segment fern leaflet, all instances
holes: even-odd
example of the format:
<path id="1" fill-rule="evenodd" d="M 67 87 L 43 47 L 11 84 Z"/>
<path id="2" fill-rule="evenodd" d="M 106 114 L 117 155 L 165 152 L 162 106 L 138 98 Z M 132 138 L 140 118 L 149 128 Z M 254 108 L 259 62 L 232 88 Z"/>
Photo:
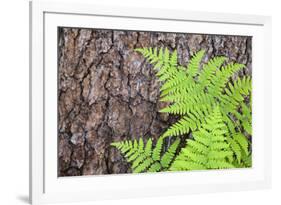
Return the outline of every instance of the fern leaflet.
<path id="1" fill-rule="evenodd" d="M 168 150 L 161 155 L 163 151 L 163 142 L 164 138 L 160 136 L 154 148 L 153 145 L 152 140 L 150 137 L 145 145 L 141 137 L 139 141 L 135 140 L 133 141 L 127 140 L 119 142 L 115 142 L 110 145 L 115 146 L 125 157 L 127 161 L 131 163 L 131 167 L 134 173 L 147 172 L 155 172 L 167 170 L 172 162 L 175 156 L 178 147 L 181 139 L 176 139 L 168 149 Z"/>

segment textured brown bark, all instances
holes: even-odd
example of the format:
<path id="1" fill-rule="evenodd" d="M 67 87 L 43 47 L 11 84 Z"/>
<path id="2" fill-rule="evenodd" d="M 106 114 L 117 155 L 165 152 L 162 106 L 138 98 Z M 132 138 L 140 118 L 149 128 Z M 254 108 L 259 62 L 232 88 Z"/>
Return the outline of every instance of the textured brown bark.
<path id="1" fill-rule="evenodd" d="M 120 31 L 87 29 L 59 28 L 59 39 L 58 74 L 59 78 L 58 87 L 58 136 L 59 150 L 58 155 L 59 165 L 58 176 L 66 176 L 123 173 L 131 172 L 129 167 L 118 151 L 110 146 L 110 142 L 128 139 L 135 139 L 141 136 L 145 138 L 151 137 L 156 138 L 160 136 L 173 121 L 174 123 L 176 117 L 157 112 L 166 105 L 159 101 L 159 83 L 152 68 L 139 53 L 134 52 L 134 48 L 143 47 L 166 47 L 172 50 L 177 49 L 180 65 L 187 65 L 191 55 L 201 49 L 206 49 L 206 55 L 203 60 L 205 62 L 212 57 L 219 55 L 228 56 L 228 60 L 246 64 L 246 68 L 238 75 L 251 74 L 251 37 L 171 33 Z"/>

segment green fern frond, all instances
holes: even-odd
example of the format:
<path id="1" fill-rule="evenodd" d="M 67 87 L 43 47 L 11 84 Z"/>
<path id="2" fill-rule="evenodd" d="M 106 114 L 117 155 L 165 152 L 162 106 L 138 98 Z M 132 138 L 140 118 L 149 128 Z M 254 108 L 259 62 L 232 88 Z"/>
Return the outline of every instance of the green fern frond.
<path id="1" fill-rule="evenodd" d="M 234 168 L 233 164 L 229 162 L 228 158 L 234 154 L 230 151 L 229 146 L 224 135 L 228 132 L 226 126 L 223 122 L 222 116 L 220 112 L 219 107 L 216 107 L 211 114 L 207 117 L 206 121 L 199 130 L 193 133 L 195 139 L 187 140 L 187 147 L 182 148 L 181 152 L 176 158 L 172 165 L 171 164 L 170 170 L 188 170 L 207 169 L 211 169 Z"/>
<path id="2" fill-rule="evenodd" d="M 251 135 L 251 82 L 251 78 L 247 76 L 242 78 L 238 77 L 232 83 L 228 80 L 237 72 L 244 67 L 244 65 L 235 63 L 229 63 L 222 67 L 226 59 L 224 56 L 215 57 L 203 65 L 202 71 L 200 68 L 201 61 L 204 55 L 204 51 L 199 51 L 191 58 L 187 68 L 177 65 L 177 54 L 176 49 L 171 55 L 167 48 L 164 49 L 150 48 L 135 49 L 147 58 L 157 71 L 156 75 L 163 83 L 161 87 L 161 101 L 171 102 L 172 104 L 160 111 L 171 114 L 181 115 L 181 119 L 170 127 L 157 142 L 153 149 L 152 140 L 148 140 L 145 148 L 142 141 L 136 142 L 124 142 L 123 147 L 119 144 L 113 144 L 124 153 L 128 161 L 133 163 L 132 167 L 135 172 L 150 171 L 159 171 L 163 169 L 167 169 L 175 153 L 174 148 L 178 146 L 177 141 L 168 150 L 161 158 L 163 139 L 168 136 L 178 136 L 187 134 L 191 132 L 194 138 L 193 140 L 188 140 L 187 147 L 183 148 L 180 155 L 176 159 L 171 169 L 176 169 L 180 170 L 185 169 L 197 169 L 228 168 L 233 167 L 248 166 L 250 162 L 249 142 L 245 134 Z M 216 124 L 214 119 L 220 119 Z M 142 156 L 138 155 L 143 152 Z M 246 97 L 250 102 L 247 102 Z"/>
<path id="3" fill-rule="evenodd" d="M 164 134 L 163 137 L 172 136 L 179 136 L 198 130 L 201 124 L 204 123 L 206 116 L 208 116 L 214 107 L 218 106 L 222 112 L 223 119 L 228 128 L 230 148 L 234 154 L 234 159 L 242 163 L 243 159 L 242 150 L 241 146 L 234 137 L 237 131 L 243 135 L 246 133 L 251 136 L 251 78 L 247 76 L 241 78 L 237 77 L 233 82 L 229 82 L 230 78 L 245 66 L 237 63 L 231 63 L 224 65 L 226 58 L 222 56 L 215 57 L 204 64 L 201 71 L 200 64 L 204 54 L 203 50 L 196 53 L 190 60 L 187 69 L 183 69 L 183 67 L 176 64 L 175 59 L 176 52 L 172 52 L 173 60 L 171 64 L 171 55 L 168 54 L 168 50 L 166 48 L 164 52 L 154 52 L 154 64 L 160 60 L 160 64 L 165 66 L 160 67 L 157 74 L 163 82 L 161 88 L 161 101 L 170 102 L 171 104 L 160 111 L 171 114 L 180 115 L 181 119 L 170 127 Z M 152 56 L 154 49 L 147 49 L 146 53 Z M 250 99 L 249 103 L 245 101 L 246 97 Z"/>
<path id="4" fill-rule="evenodd" d="M 110 144 L 120 150 L 121 154 L 125 156 L 126 160 L 131 163 L 131 167 L 134 173 L 147 172 L 153 172 L 164 171 L 168 169 L 174 158 L 178 147 L 180 142 L 177 138 L 173 144 L 161 155 L 163 151 L 163 137 L 160 137 L 156 144 L 154 148 L 151 137 L 147 140 L 146 145 L 140 137 L 139 141 L 134 140 L 134 141 L 127 140 L 118 142 L 116 142 Z"/>

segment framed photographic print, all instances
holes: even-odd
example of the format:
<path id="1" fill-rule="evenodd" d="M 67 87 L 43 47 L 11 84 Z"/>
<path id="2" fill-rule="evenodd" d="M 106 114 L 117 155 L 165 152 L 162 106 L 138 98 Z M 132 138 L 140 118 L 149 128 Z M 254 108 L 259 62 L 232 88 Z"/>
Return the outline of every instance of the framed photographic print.
<path id="1" fill-rule="evenodd" d="M 245 190 L 270 187 L 271 159 L 271 18 L 261 16 L 151 9 L 108 7 L 82 3 L 71 3 L 40 1 L 30 3 L 30 129 L 30 199 L 32 204 L 135 197 Z"/>

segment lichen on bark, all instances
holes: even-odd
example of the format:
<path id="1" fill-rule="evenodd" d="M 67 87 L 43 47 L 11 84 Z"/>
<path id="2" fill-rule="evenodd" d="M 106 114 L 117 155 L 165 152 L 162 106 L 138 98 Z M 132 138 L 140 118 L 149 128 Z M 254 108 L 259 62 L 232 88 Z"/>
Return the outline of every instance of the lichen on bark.
<path id="1" fill-rule="evenodd" d="M 75 28 L 59 28 L 58 59 L 58 176 L 67 176 L 126 173 L 131 172 L 129 166 L 117 150 L 110 146 L 110 142 L 128 139 L 135 139 L 152 137 L 156 139 L 176 120 L 177 116 L 169 116 L 158 111 L 167 105 L 159 101 L 160 89 L 160 84 L 152 68 L 141 55 L 134 51 L 134 48 L 143 47 L 166 47 L 170 50 L 177 50 L 179 64 L 186 66 L 191 56 L 200 49 L 206 49 L 206 54 L 202 62 L 206 62 L 211 58 L 218 55 L 228 56 L 228 61 L 234 61 L 247 65 L 238 75 L 251 75 L 252 69 L 252 38 L 247 36 L 236 36 L 155 32 L 127 31 Z"/>

